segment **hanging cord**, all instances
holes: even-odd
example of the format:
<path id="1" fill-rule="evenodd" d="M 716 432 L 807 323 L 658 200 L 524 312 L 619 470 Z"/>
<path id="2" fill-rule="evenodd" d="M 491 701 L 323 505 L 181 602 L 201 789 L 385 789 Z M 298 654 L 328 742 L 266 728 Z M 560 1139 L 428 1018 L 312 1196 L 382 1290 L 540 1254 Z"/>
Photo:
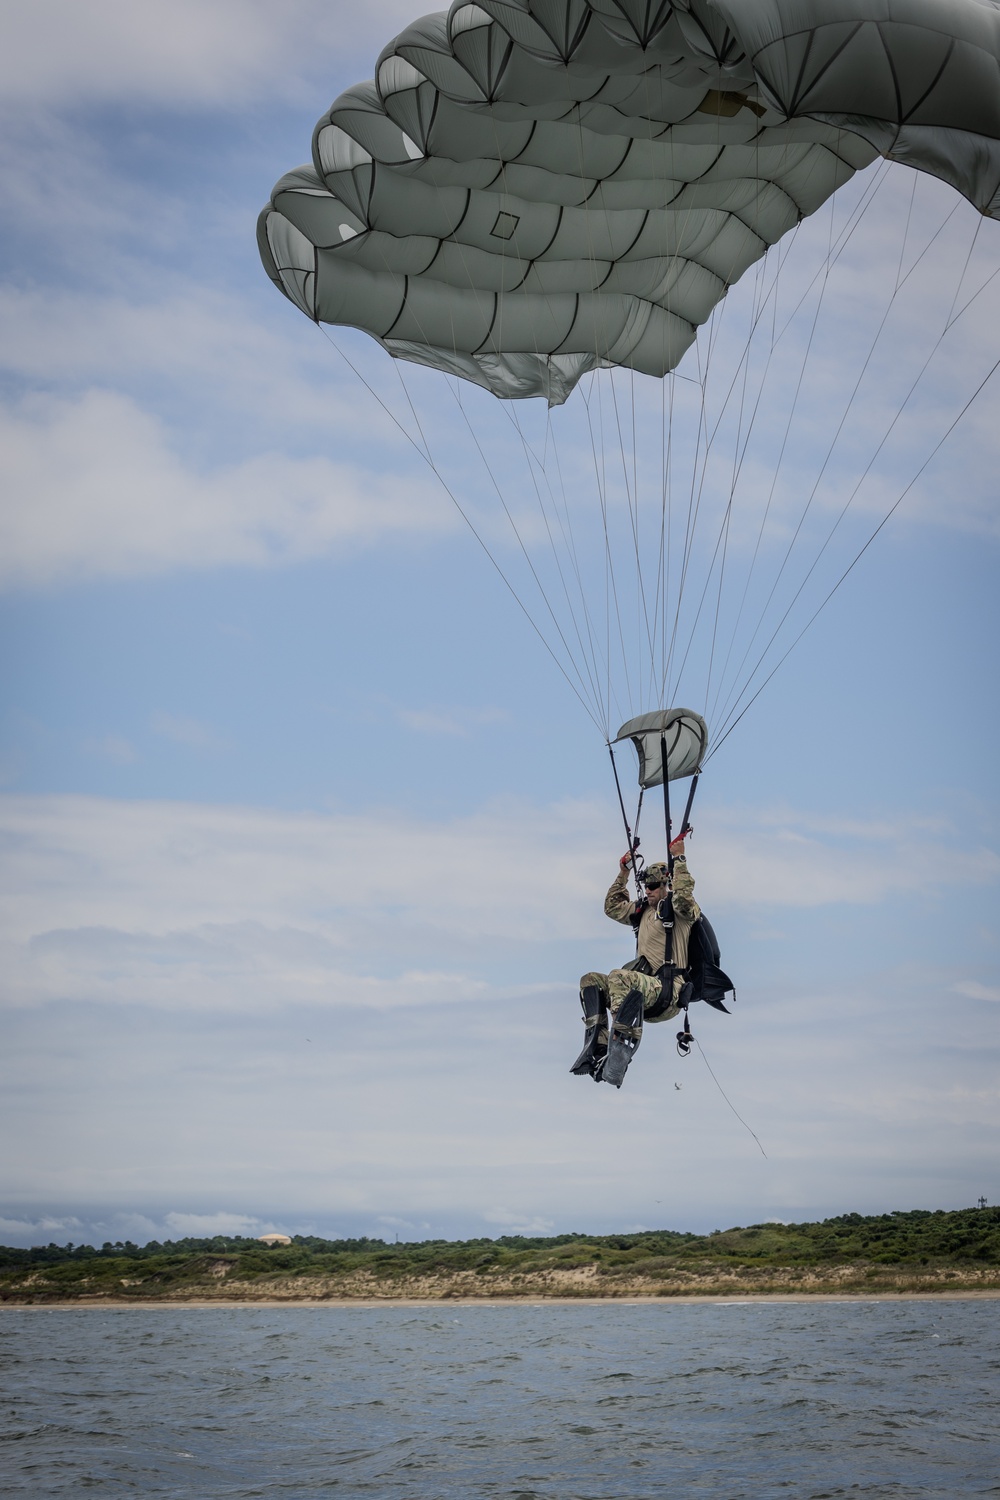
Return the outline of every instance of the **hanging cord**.
<path id="1" fill-rule="evenodd" d="M 734 1107 L 723 1089 L 709 1063 L 703 1047 L 688 1031 L 688 1040 L 696 1045 L 717 1088 L 730 1109 L 739 1121 L 754 1139 L 763 1156 L 767 1159 L 767 1154 L 756 1134 Z M 687 1014 L 685 1010 L 685 1027 L 687 1031 Z"/>

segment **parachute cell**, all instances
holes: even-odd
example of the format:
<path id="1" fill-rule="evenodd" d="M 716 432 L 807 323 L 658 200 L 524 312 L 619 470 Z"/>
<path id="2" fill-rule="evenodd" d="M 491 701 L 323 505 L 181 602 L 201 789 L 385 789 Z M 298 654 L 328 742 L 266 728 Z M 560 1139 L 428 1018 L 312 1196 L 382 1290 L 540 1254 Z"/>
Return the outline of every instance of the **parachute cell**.
<path id="1" fill-rule="evenodd" d="M 258 224 L 260 254 L 271 280 L 313 320 L 364 329 L 395 356 L 461 376 L 504 397 L 540 396 L 558 405 L 587 370 L 616 364 L 659 377 L 675 367 L 727 289 L 782 236 L 880 153 L 950 182 L 985 214 L 1000 218 L 1000 8 L 991 0 L 630 0 L 464 0 L 409 27 L 381 54 L 375 80 L 343 93 L 315 128 L 312 163 L 281 178 Z"/>

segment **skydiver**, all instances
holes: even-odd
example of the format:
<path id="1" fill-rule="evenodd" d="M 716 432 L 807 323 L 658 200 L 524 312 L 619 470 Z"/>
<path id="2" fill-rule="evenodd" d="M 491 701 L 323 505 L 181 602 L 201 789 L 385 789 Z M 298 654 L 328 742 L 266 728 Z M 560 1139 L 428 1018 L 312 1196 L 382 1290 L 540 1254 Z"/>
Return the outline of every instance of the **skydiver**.
<path id="1" fill-rule="evenodd" d="M 607 974 L 591 972 L 580 978 L 580 998 L 586 1030 L 584 1048 L 569 1071 L 620 1087 L 640 1040 L 644 1021 L 662 1021 L 674 1017 L 693 997 L 693 986 L 687 974 L 690 933 L 702 913 L 693 898 L 694 880 L 687 867 L 684 840 L 687 829 L 671 843 L 672 875 L 661 861 L 647 866 L 637 876 L 645 888 L 645 899 L 631 901 L 627 885 L 634 858 L 630 851 L 621 857 L 619 872 L 605 896 L 605 915 L 636 930 L 637 958 Z"/>

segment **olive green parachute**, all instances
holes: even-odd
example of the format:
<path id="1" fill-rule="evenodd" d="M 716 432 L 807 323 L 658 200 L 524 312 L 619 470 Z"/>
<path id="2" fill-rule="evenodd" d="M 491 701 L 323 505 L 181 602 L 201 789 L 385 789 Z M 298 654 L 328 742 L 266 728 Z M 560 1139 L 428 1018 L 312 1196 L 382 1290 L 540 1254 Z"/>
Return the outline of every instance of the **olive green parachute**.
<path id="1" fill-rule="evenodd" d="M 416 21 L 383 51 L 374 80 L 343 93 L 315 127 L 312 164 L 283 176 L 259 220 L 259 250 L 271 280 L 312 320 L 364 329 L 393 355 L 464 377 L 504 397 L 541 396 L 560 404 L 587 370 L 616 364 L 659 377 L 675 367 L 727 289 L 773 244 L 879 154 L 944 178 L 989 216 L 1000 217 L 1000 7 L 992 0 L 484 0 L 474 5 L 457 0 L 449 11 Z"/>

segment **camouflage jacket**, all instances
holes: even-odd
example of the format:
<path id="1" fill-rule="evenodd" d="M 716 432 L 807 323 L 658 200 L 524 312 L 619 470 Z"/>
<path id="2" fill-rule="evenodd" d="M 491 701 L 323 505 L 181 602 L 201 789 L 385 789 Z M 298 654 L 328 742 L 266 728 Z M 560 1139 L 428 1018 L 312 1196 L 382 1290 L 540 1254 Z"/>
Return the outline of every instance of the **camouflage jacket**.
<path id="1" fill-rule="evenodd" d="M 637 956 L 645 958 L 654 973 L 666 962 L 666 931 L 656 915 L 657 904 L 633 901 L 628 890 L 629 868 L 625 867 L 619 874 L 607 892 L 604 909 L 607 916 L 623 924 L 634 925 L 638 915 L 637 938 Z M 700 914 L 700 909 L 693 898 L 694 880 L 688 869 L 685 856 L 679 853 L 675 858 L 673 870 L 673 903 L 674 923 L 671 961 L 679 968 L 687 968 L 689 935 L 693 924 Z"/>

